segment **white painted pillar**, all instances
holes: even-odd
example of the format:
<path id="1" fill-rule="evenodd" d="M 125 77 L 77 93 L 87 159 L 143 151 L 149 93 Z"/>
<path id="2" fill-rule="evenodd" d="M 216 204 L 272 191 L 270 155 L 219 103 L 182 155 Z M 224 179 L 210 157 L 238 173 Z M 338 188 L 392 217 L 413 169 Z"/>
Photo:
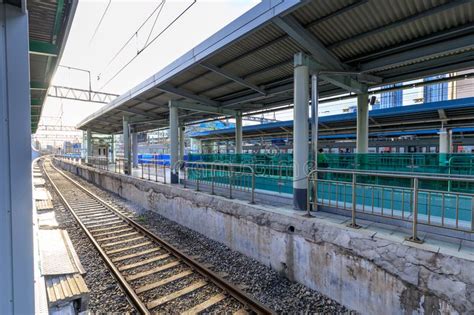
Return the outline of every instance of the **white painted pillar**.
<path id="1" fill-rule="evenodd" d="M 235 153 L 237 154 L 241 154 L 242 152 L 242 117 L 241 113 L 238 113 L 235 117 L 236 122 L 235 127 Z"/>
<path id="2" fill-rule="evenodd" d="M 318 130 L 319 132 L 318 123 L 319 119 L 318 114 L 318 99 L 319 95 L 318 90 L 318 74 L 313 74 L 311 78 L 311 149 L 313 164 L 314 168 L 317 168 L 318 141 Z"/>
<path id="3" fill-rule="evenodd" d="M 439 162 L 441 165 L 445 165 L 447 163 L 448 159 L 448 155 L 451 151 L 450 136 L 450 132 L 445 128 L 441 128 L 439 132 Z"/>
<path id="4" fill-rule="evenodd" d="M 131 173 L 131 162 L 130 141 L 129 119 L 129 117 L 127 116 L 123 116 L 123 139 L 124 159 L 126 160 L 124 166 L 124 173 L 130 175 Z"/>
<path id="5" fill-rule="evenodd" d="M 133 168 L 138 168 L 138 134 L 135 132 L 133 132 L 132 135 L 132 156 Z"/>
<path id="6" fill-rule="evenodd" d="M 90 158 L 93 154 L 92 147 L 92 133 L 90 128 L 88 128 L 86 132 L 86 143 L 87 147 L 86 159 L 86 163 L 89 163 L 89 156 Z"/>
<path id="7" fill-rule="evenodd" d="M 442 153 L 445 154 L 449 153 L 450 149 L 449 148 L 449 133 L 447 129 L 445 128 L 441 128 L 439 132 L 439 153 L 442 154 Z"/>
<path id="8" fill-rule="evenodd" d="M 362 93 L 357 95 L 357 124 L 356 147 L 357 153 L 368 153 L 368 142 L 369 120 L 368 93 Z"/>
<path id="9" fill-rule="evenodd" d="M 184 161 L 185 149 L 185 127 L 179 127 L 179 159 L 183 161 Z"/>
<path id="10" fill-rule="evenodd" d="M 27 12 L 2 1 L 0 5 L 0 154 L 0 270 L 1 277 L 0 286 L 0 314 L 35 314 L 34 291 L 34 257 L 37 253 L 33 250 L 33 231 L 31 153 L 31 116 L 29 72 L 28 19 Z"/>
<path id="11" fill-rule="evenodd" d="M 307 206 L 306 202 L 307 194 L 307 183 L 305 170 L 308 159 L 308 123 L 309 89 L 309 73 L 307 56 L 301 53 L 295 54 L 294 67 L 294 122 L 293 145 L 293 198 L 295 210 L 306 210 Z"/>
<path id="12" fill-rule="evenodd" d="M 178 163 L 179 159 L 179 151 L 178 126 L 179 122 L 178 113 L 178 108 L 172 105 L 174 104 L 170 100 L 169 104 L 169 108 L 170 130 L 169 134 L 170 136 L 170 154 L 171 176 L 171 184 L 175 184 L 179 183 L 179 167 Z"/>

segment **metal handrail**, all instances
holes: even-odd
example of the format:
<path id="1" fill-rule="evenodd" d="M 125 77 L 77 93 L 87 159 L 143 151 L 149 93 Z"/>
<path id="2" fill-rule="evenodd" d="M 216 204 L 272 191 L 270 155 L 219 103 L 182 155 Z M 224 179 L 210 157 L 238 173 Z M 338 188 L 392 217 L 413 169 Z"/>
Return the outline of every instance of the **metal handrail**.
<path id="1" fill-rule="evenodd" d="M 256 177 L 254 168 L 250 165 L 231 163 L 217 163 L 211 162 L 189 161 L 180 161 L 177 163 L 184 163 L 184 172 L 185 170 L 184 179 L 184 186 L 186 189 L 186 170 L 188 165 L 209 166 L 211 171 L 211 193 L 214 194 L 214 188 L 215 184 L 214 175 L 215 167 L 229 167 L 229 198 L 233 199 L 232 198 L 233 183 L 234 173 L 235 175 L 234 168 L 247 168 L 250 172 L 245 174 L 251 174 L 251 199 L 250 203 L 253 204 L 255 203 L 255 177 Z M 196 190 L 199 190 L 199 176 L 196 181 Z M 199 167 L 194 169 L 200 169 Z"/>
<path id="2" fill-rule="evenodd" d="M 352 174 L 370 176 L 390 177 L 395 178 L 400 178 L 413 179 L 415 176 L 419 179 L 424 180 L 461 181 L 474 182 L 474 177 L 471 175 L 459 175 L 453 176 L 448 174 L 444 175 L 433 173 L 419 173 L 415 172 L 411 173 L 395 173 L 387 171 L 368 171 L 352 170 L 329 168 L 317 168 L 319 169 L 309 171 L 307 178 L 317 172 L 333 173 L 344 174 Z"/>
<path id="3" fill-rule="evenodd" d="M 108 156 L 87 156 L 87 163 L 99 168 L 99 169 L 108 170 L 108 166 L 109 162 Z"/>
<path id="4" fill-rule="evenodd" d="M 124 158 L 122 158 L 116 157 L 115 159 L 114 168 L 114 172 L 120 174 L 123 168 L 124 172 L 125 170 L 125 165 L 128 164 L 128 159 Z M 118 173 L 117 170 L 117 166 L 118 168 Z M 121 167 L 122 165 L 122 169 Z"/>
<path id="5" fill-rule="evenodd" d="M 410 179 L 412 182 L 412 187 L 408 188 L 400 187 L 400 189 L 408 189 L 413 192 L 413 197 L 411 201 L 412 213 L 412 234 L 408 240 L 416 242 L 422 242 L 417 236 L 418 216 L 418 200 L 420 191 L 430 194 L 438 193 L 442 195 L 443 201 L 441 206 L 444 211 L 444 203 L 445 195 L 454 194 L 451 192 L 439 191 L 419 188 L 419 180 L 446 181 L 449 183 L 452 181 L 458 181 L 470 183 L 474 183 L 474 177 L 457 176 L 433 174 L 409 174 L 399 173 L 377 172 L 371 172 L 355 170 L 327 169 L 320 168 L 311 170 L 307 176 L 308 185 L 307 196 L 307 210 L 309 214 L 311 203 L 311 194 L 313 194 L 313 203 L 316 207 L 318 203 L 318 173 L 330 173 L 352 175 L 352 183 L 344 182 L 345 187 L 351 185 L 352 189 L 351 224 L 348 225 L 355 228 L 359 227 L 356 222 L 356 207 L 357 203 L 356 198 L 357 176 L 373 176 L 393 178 Z M 459 200 L 460 196 L 473 197 L 472 193 L 454 193 L 456 196 L 456 229 L 458 229 L 459 213 Z M 474 209 L 471 210 L 471 232 L 474 232 Z M 444 212 L 442 213 L 441 219 L 443 223 L 442 227 L 444 227 Z M 380 186 L 374 185 L 359 183 L 359 185 L 370 186 Z M 428 223 L 430 225 L 431 212 L 429 212 Z M 314 182 L 314 188 L 311 190 L 311 182 Z M 332 182 L 328 180 L 320 180 L 323 182 Z M 340 202 L 336 200 L 336 208 Z M 383 200 L 382 202 L 382 216 L 383 214 Z M 393 186 L 387 189 L 392 189 L 393 195 Z M 364 199 L 365 201 L 365 189 L 364 191 Z M 363 208 L 366 206 L 364 201 Z M 345 207 L 345 198 L 344 200 L 344 209 Z"/>
<path id="6" fill-rule="evenodd" d="M 151 179 L 150 165 L 154 165 L 155 178 L 155 182 L 158 182 L 158 165 L 162 166 L 163 174 L 163 183 L 166 184 L 166 169 L 171 167 L 169 164 L 169 160 L 165 159 L 148 159 L 140 158 L 138 164 L 142 166 L 141 167 L 142 173 L 141 178 L 144 179 L 144 165 L 148 166 L 147 176 L 148 174 L 148 180 L 152 180 Z M 158 163 L 162 161 L 161 165 Z"/>

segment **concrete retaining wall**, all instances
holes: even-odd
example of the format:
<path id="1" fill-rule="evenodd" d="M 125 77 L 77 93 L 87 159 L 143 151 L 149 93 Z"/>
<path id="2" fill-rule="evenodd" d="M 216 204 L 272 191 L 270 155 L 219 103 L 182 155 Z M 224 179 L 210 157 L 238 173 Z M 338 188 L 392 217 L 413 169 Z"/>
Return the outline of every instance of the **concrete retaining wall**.
<path id="1" fill-rule="evenodd" d="M 86 179 L 107 190 L 178 223 L 201 233 L 269 266 L 290 278 L 318 291 L 363 314 L 437 314 L 474 313 L 474 265 L 472 261 L 442 254 L 375 237 L 368 230 L 355 230 L 321 219 L 306 219 L 290 211 L 284 211 L 227 199 L 173 186 L 149 182 L 138 179 L 63 162 L 57 162 L 61 167 Z"/>

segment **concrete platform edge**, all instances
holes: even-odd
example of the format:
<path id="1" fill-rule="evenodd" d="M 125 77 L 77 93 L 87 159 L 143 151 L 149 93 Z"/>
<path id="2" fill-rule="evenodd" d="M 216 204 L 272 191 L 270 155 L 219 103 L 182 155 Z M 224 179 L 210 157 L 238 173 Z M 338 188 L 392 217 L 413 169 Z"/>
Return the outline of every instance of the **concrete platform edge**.
<path id="1" fill-rule="evenodd" d="M 474 310 L 474 262 L 460 258 L 377 237 L 365 230 L 353 230 L 344 226 L 321 219 L 309 219 L 301 217 L 301 212 L 280 210 L 258 205 L 250 205 L 245 201 L 234 200 L 182 188 L 176 185 L 165 185 L 58 160 L 57 165 L 97 185 L 145 208 L 155 212 L 226 245 L 271 267 L 290 279 L 304 284 L 336 300 L 350 308 L 365 314 L 435 313 L 448 314 L 465 313 Z"/>

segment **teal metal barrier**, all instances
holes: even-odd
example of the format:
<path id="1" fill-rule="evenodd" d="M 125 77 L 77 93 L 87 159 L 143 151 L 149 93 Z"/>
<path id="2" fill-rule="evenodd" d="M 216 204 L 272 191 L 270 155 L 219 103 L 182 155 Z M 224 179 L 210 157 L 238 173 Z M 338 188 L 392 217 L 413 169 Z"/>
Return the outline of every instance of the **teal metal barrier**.
<path id="1" fill-rule="evenodd" d="M 342 169 L 353 170 L 382 171 L 398 173 L 415 173 L 470 175 L 474 175 L 474 154 L 441 154 L 423 153 L 407 154 L 318 154 L 317 162 L 320 169 Z M 249 165 L 256 170 L 256 188 L 281 193 L 292 193 L 293 170 L 292 166 L 293 160 L 292 154 L 191 154 L 188 161 L 200 161 L 212 163 L 227 163 Z M 464 192 L 474 191 L 474 184 L 462 182 L 451 181 L 447 182 L 420 182 L 421 188 L 459 192 Z M 406 179 L 378 177 L 368 177 L 361 180 L 368 184 L 391 185 L 403 187 L 410 187 L 410 181 Z M 347 175 L 334 173 L 326 179 L 337 180 L 347 182 L 351 180 Z"/>
<path id="2" fill-rule="evenodd" d="M 417 241 L 416 229 L 418 224 L 423 224 L 466 232 L 474 233 L 474 190 L 457 192 L 431 189 L 431 183 L 440 183 L 456 182 L 474 185 L 474 176 L 462 176 L 423 174 L 411 174 L 367 171 L 363 170 L 350 170 L 318 169 L 311 172 L 308 176 L 308 209 L 311 205 L 315 210 L 320 205 L 351 211 L 352 226 L 357 227 L 355 219 L 357 213 L 362 213 L 413 222 L 413 231 L 412 240 Z M 367 182 L 366 178 L 376 178 L 397 179 L 407 181 L 410 185 L 381 185 L 375 182 Z M 334 174 L 347 177 L 344 181 L 329 178 Z"/>

